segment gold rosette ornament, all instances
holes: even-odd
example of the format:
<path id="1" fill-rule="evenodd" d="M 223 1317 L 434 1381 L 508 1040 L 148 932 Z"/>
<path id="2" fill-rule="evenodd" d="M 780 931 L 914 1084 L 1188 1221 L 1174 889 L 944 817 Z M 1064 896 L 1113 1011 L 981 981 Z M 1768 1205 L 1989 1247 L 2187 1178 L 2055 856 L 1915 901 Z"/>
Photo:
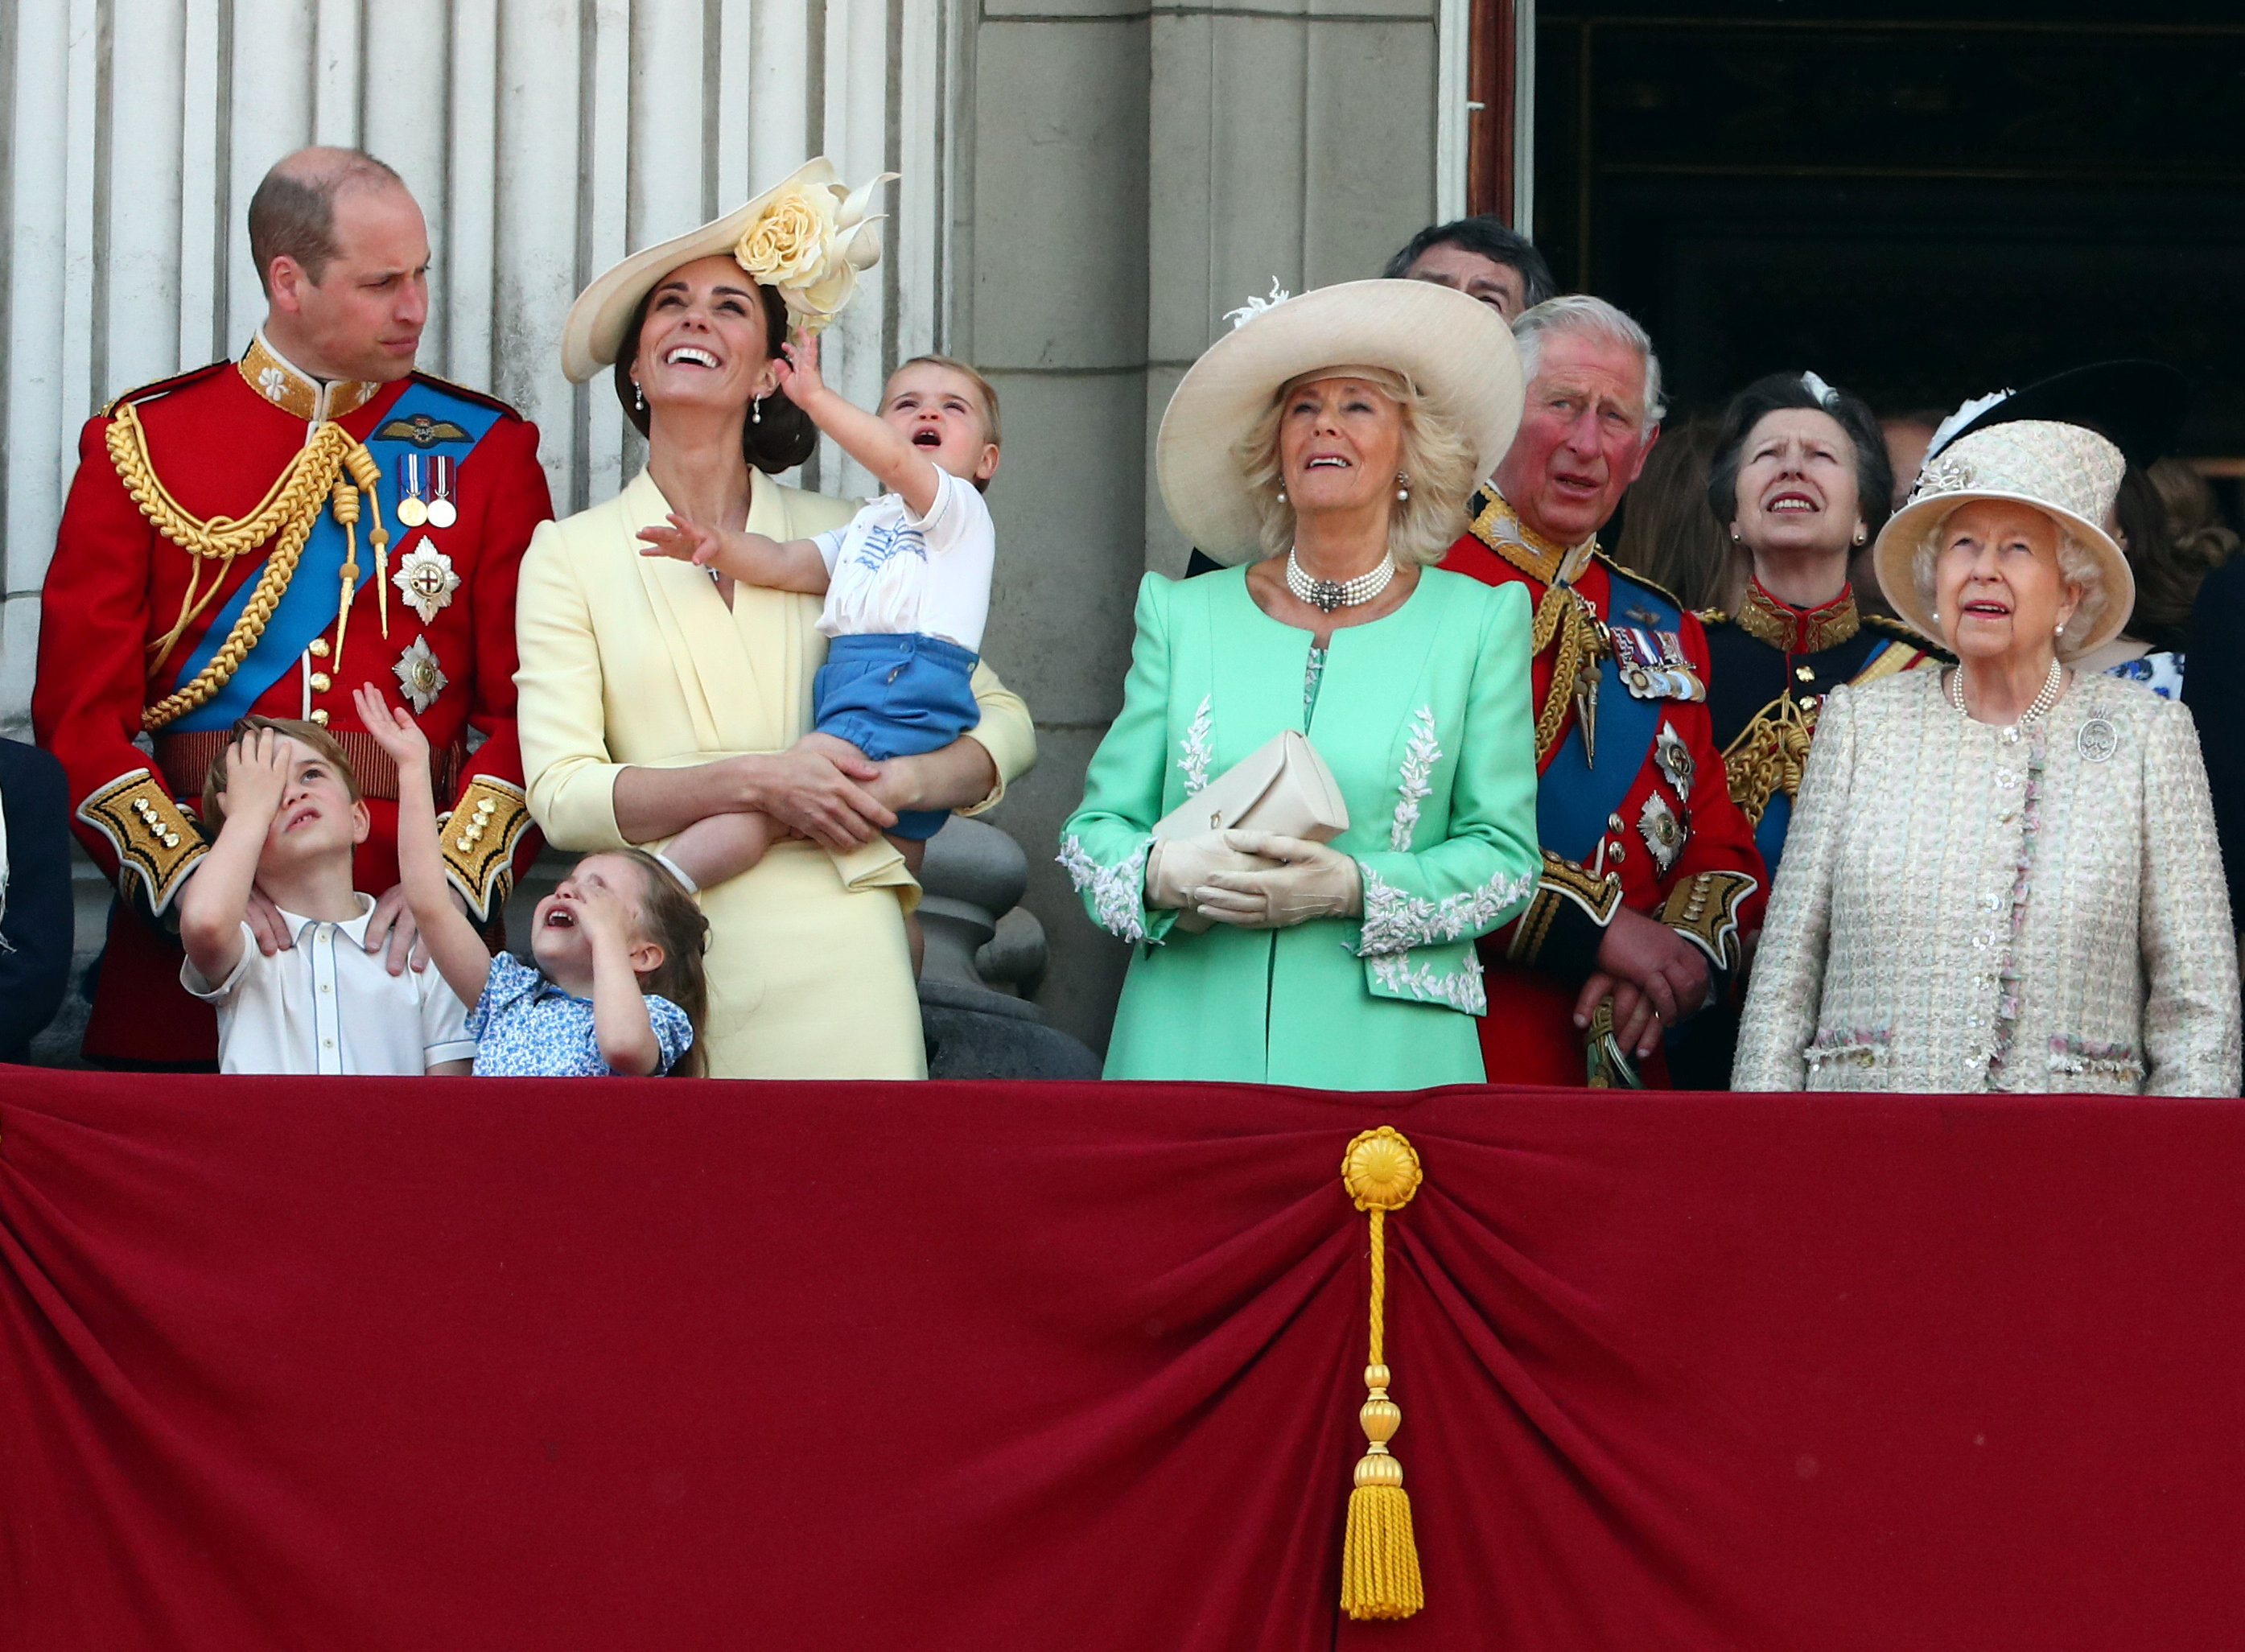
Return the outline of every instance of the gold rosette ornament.
<path id="1" fill-rule="evenodd" d="M 1384 1360 L 1385 1217 L 1410 1202 L 1424 1177 L 1421 1160 L 1409 1141 L 1390 1126 L 1358 1134 L 1349 1144 L 1341 1166 L 1345 1189 L 1369 1220 L 1369 1358 L 1365 1378 L 1369 1394 L 1359 1414 L 1369 1445 L 1356 1467 L 1349 1501 L 1343 1560 L 1341 1605 L 1353 1621 L 1407 1618 L 1423 1608 L 1424 1596 L 1407 1495 L 1403 1487 L 1401 1466 L 1387 1446 L 1400 1427 L 1401 1412 L 1387 1391 L 1392 1376 Z"/>
<path id="2" fill-rule="evenodd" d="M 760 283 L 778 289 L 797 326 L 808 335 L 820 331 L 847 305 L 859 272 L 877 265 L 881 254 L 878 215 L 867 215 L 873 192 L 898 174 L 884 173 L 854 190 L 816 178 L 785 187 L 774 195 L 743 230 L 733 251 L 737 263 Z"/>

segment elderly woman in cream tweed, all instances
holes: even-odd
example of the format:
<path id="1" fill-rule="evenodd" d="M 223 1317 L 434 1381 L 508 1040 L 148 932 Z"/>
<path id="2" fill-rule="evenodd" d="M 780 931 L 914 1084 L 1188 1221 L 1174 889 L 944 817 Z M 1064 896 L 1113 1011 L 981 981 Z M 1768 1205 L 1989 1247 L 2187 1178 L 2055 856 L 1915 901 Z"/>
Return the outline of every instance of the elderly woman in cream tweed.
<path id="1" fill-rule="evenodd" d="M 2236 1093 L 2241 1069 L 2238 961 L 2194 727 L 2187 710 L 2138 684 L 2065 669 L 2124 626 L 2134 595 L 2125 559 L 2105 528 L 2124 460 L 2101 436 L 2072 424 L 2017 421 L 1962 437 L 1930 463 L 1911 500 L 1882 532 L 1875 554 L 1882 587 L 1906 621 L 1943 638 L 1962 664 L 1834 690 L 1824 706 L 1750 987 L 1733 1080 L 1736 1088 Z"/>

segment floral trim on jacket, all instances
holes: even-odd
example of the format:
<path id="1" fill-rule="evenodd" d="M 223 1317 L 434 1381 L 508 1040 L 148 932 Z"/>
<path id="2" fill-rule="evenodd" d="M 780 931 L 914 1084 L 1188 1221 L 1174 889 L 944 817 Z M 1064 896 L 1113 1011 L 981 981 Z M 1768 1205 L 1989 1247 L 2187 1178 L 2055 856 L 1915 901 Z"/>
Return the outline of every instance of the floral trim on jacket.
<path id="1" fill-rule="evenodd" d="M 1150 834 L 1129 856 L 1114 866 L 1103 866 L 1089 855 L 1075 833 L 1065 837 L 1056 861 L 1068 872 L 1077 892 L 1092 894 L 1094 920 L 1122 940 L 1136 942 L 1148 939 L 1144 915 L 1145 865 L 1154 840 Z"/>
<path id="2" fill-rule="evenodd" d="M 1440 1004 L 1476 1017 L 1487 1013 L 1487 998 L 1481 962 L 1475 951 L 1468 947 L 1457 970 L 1441 972 L 1425 964 L 1414 965 L 1409 951 L 1373 958 L 1368 965 L 1375 982 L 1397 996 L 1416 1001 Z"/>
<path id="3" fill-rule="evenodd" d="M 2145 1070 L 2135 1046 L 2128 1043 L 2099 1043 L 2063 1035 L 2049 1039 L 2048 1071 L 2078 1075 L 2090 1073 L 2141 1080 Z"/>
<path id="4" fill-rule="evenodd" d="M 1506 914 L 1527 898 L 1536 884 L 1534 872 L 1509 877 L 1500 871 L 1481 886 L 1432 902 L 1387 884 L 1373 868 L 1359 859 L 1363 887 L 1364 918 L 1356 954 L 1360 957 L 1404 953 L 1417 946 L 1440 944 L 1474 938 L 1495 928 Z"/>
<path id="5" fill-rule="evenodd" d="M 1191 796 L 1205 788 L 1208 783 L 1208 768 L 1211 757 L 1211 696 L 1204 695 L 1179 744 L 1180 755 L 1177 764 L 1183 775 L 1185 796 Z"/>
<path id="6" fill-rule="evenodd" d="M 1821 1032 L 1801 1053 L 1808 1068 L 1812 1072 L 1828 1065 L 1844 1063 L 1868 1067 L 1876 1065 L 1890 1042 L 1890 1032 L 1884 1027 L 1831 1030 Z"/>
<path id="7" fill-rule="evenodd" d="M 1400 771 L 1397 802 L 1391 827 L 1389 848 L 1394 852 L 1408 852 L 1421 814 L 1421 802 L 1431 793 L 1431 772 L 1443 755 L 1436 737 L 1434 718 L 1431 707 L 1421 707 L 1412 715 L 1410 734 Z"/>

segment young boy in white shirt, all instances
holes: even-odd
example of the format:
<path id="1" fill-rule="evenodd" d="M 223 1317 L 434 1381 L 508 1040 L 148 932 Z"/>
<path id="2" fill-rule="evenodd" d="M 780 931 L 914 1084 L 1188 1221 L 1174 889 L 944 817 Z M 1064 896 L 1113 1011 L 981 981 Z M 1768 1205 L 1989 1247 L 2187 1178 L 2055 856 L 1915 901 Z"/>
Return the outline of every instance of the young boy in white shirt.
<path id="1" fill-rule="evenodd" d="M 371 824 L 349 759 L 329 732 L 315 723 L 250 716 L 236 723 L 234 741 L 210 766 L 203 796 L 203 819 L 219 829 L 214 845 L 180 896 L 183 985 L 217 1009 L 220 1070 L 226 1073 L 448 1075 L 469 1072 L 477 1046 L 466 1031 L 466 1009 L 435 970 L 408 969 L 393 977 L 382 953 L 368 954 L 363 935 L 375 900 L 353 888 L 353 854 Z M 277 906 L 293 944 L 268 957 L 245 919 L 253 884 Z"/>
<path id="2" fill-rule="evenodd" d="M 980 714 L 970 684 L 987 617 L 994 559 L 994 531 L 982 492 L 1000 462 L 996 391 L 973 368 L 944 356 L 919 356 L 891 376 L 878 416 L 851 404 L 819 377 L 816 336 L 798 336 L 774 365 L 784 393 L 886 488 L 842 529 L 794 542 L 694 523 L 674 513 L 666 525 L 641 530 L 648 553 L 688 560 L 745 584 L 826 596 L 818 629 L 833 641 L 813 683 L 815 731 L 805 738 L 874 761 L 939 749 L 976 725 Z M 729 813 L 699 821 L 668 844 L 664 857 L 699 886 L 721 882 L 756 864 L 783 829 L 762 813 Z M 888 833 L 914 874 L 947 811 L 906 811 Z"/>

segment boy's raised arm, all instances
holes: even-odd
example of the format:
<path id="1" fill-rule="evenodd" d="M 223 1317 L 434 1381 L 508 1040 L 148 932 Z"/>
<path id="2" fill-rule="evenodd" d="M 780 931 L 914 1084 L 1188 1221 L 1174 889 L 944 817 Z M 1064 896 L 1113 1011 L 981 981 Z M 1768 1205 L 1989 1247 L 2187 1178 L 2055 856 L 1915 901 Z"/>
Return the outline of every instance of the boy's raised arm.
<path id="1" fill-rule="evenodd" d="M 858 408 L 824 384 L 819 372 L 817 336 L 804 334 L 783 345 L 783 360 L 773 363 L 784 393 L 848 453 L 875 477 L 884 491 L 900 494 L 915 518 L 925 518 L 938 498 L 941 478 L 940 470 L 901 433 L 876 415 Z"/>
<path id="2" fill-rule="evenodd" d="M 489 976 L 492 958 L 476 926 L 454 903 L 445 873 L 435 813 L 427 740 L 408 713 L 390 705 L 373 684 L 368 682 L 354 694 L 364 728 L 394 761 L 398 773 L 397 849 L 401 883 L 430 955 L 454 994 L 471 1010 L 479 999 Z"/>
<path id="3" fill-rule="evenodd" d="M 214 987 L 226 980 L 240 961 L 244 945 L 242 927 L 265 837 L 286 787 L 290 760 L 285 738 L 269 728 L 258 728 L 229 748 L 227 751 L 225 821 L 215 843 L 180 894 L 180 939 L 189 961 L 206 983 Z"/>

